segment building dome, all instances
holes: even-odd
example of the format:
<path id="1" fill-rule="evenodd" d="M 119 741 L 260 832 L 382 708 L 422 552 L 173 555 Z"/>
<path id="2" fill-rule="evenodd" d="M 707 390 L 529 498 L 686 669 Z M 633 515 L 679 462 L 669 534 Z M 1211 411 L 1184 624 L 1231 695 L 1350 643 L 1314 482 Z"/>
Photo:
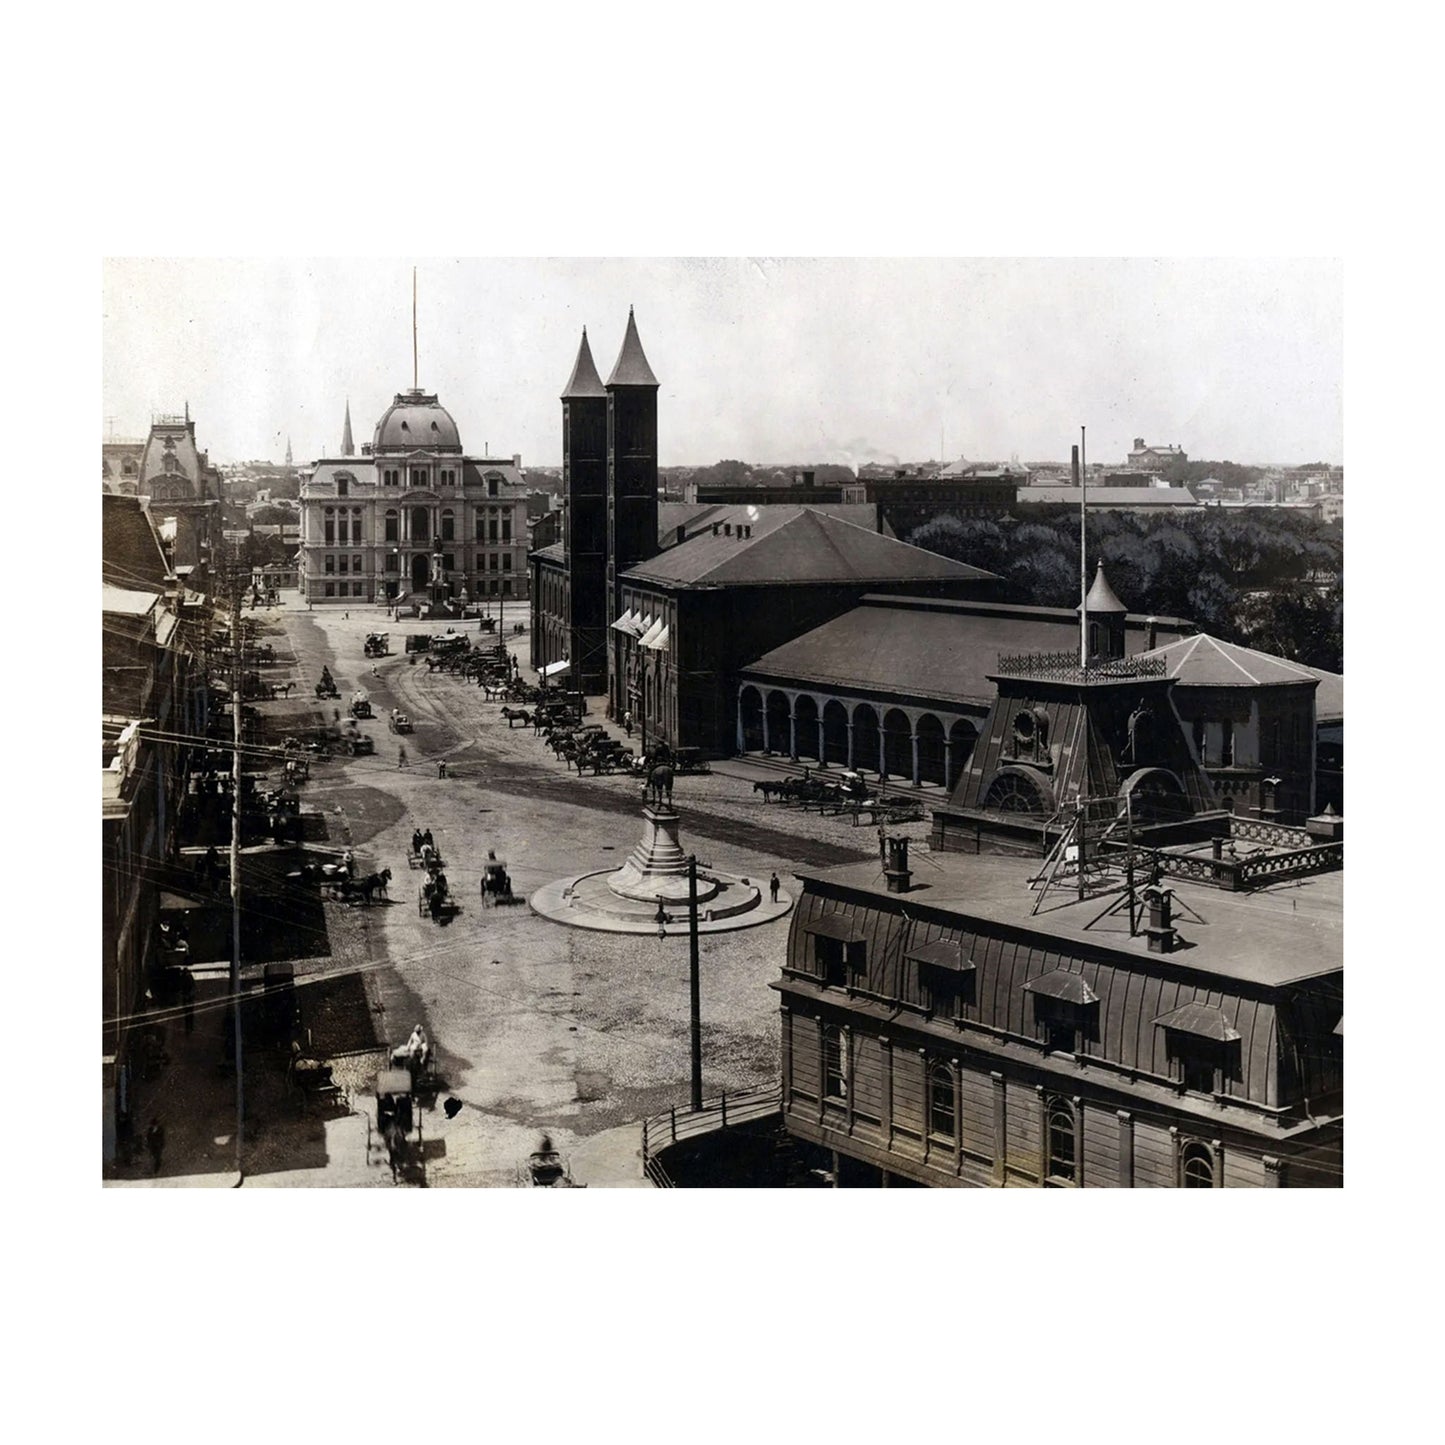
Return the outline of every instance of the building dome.
<path id="1" fill-rule="evenodd" d="M 408 452 L 420 450 L 460 453 L 462 449 L 457 426 L 449 412 L 439 404 L 437 395 L 410 389 L 396 395 L 395 399 L 376 425 L 372 452 Z"/>

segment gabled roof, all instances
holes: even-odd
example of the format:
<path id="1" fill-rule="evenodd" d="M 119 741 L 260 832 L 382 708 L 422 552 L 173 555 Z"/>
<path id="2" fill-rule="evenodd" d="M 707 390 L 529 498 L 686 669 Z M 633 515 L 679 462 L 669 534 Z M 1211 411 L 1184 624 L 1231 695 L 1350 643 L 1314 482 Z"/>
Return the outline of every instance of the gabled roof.
<path id="1" fill-rule="evenodd" d="M 847 583 L 873 586 L 915 581 L 992 581 L 995 575 L 885 536 L 805 506 L 729 507 L 730 514 L 750 518 L 740 523 L 724 521 L 630 569 L 625 575 L 636 580 L 702 586 L 761 585 L 782 582 L 806 584 Z"/>
<path id="2" fill-rule="evenodd" d="M 623 343 L 616 363 L 607 383 L 608 388 L 616 386 L 648 386 L 657 387 L 659 384 L 648 363 L 639 339 L 631 306 Z"/>
<path id="3" fill-rule="evenodd" d="M 757 521 L 760 513 L 768 513 L 777 506 L 795 507 L 804 504 L 788 503 L 781 488 L 777 502 L 755 503 L 696 502 L 692 503 L 658 502 L 658 528 L 660 549 L 678 545 L 677 530 L 682 526 L 685 540 L 711 529 L 712 523 L 749 526 Z M 876 531 L 877 509 L 870 503 L 806 503 L 810 510 Z"/>
<path id="4" fill-rule="evenodd" d="M 572 373 L 561 396 L 562 401 L 587 397 L 606 397 L 606 392 L 595 366 L 584 326 L 581 342 Z"/>

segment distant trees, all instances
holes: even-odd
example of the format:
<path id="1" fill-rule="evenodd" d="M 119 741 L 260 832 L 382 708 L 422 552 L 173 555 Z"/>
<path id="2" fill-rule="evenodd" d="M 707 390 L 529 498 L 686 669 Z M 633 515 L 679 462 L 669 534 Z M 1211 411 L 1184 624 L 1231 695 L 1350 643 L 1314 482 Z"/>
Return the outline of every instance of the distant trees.
<path id="1" fill-rule="evenodd" d="M 1343 662 L 1343 542 L 1339 529 L 1303 514 L 1265 509 L 1230 511 L 1209 509 L 1165 517 L 1114 510 L 1091 514 L 1087 523 L 1088 573 L 1102 560 L 1113 588 L 1131 612 L 1185 618 L 1211 634 L 1313 666 L 1339 671 Z M 1078 604 L 1080 576 L 1077 514 L 1051 512 L 984 520 L 941 514 L 908 534 L 908 542 L 1006 578 L 1006 596 L 1031 605 L 1072 607 Z"/>

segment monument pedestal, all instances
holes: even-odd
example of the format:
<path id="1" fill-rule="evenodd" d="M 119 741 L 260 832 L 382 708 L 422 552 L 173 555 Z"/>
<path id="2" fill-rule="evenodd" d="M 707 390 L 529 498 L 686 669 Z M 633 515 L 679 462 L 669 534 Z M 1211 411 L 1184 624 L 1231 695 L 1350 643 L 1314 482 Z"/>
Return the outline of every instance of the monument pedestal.
<path id="1" fill-rule="evenodd" d="M 624 865 L 608 878 L 608 888 L 619 897 L 647 902 L 687 903 L 689 896 L 687 856 L 678 841 L 679 815 L 670 807 L 663 805 L 647 805 L 643 807 L 644 830 L 641 838 Z M 697 881 L 697 898 L 700 904 L 718 894 L 719 884 L 713 879 L 699 874 Z"/>

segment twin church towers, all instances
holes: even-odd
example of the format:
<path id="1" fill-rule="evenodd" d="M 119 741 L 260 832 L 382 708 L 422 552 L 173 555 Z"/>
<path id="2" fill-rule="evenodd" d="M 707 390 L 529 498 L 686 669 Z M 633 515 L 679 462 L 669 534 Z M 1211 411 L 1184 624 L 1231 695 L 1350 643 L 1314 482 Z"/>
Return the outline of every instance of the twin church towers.
<path id="1" fill-rule="evenodd" d="M 657 380 L 647 362 L 630 309 L 623 345 L 606 384 L 600 379 L 584 329 L 574 368 L 563 392 L 563 519 L 561 596 L 556 599 L 574 678 L 588 694 L 607 691 L 610 626 L 621 614 L 619 580 L 628 569 L 658 553 L 658 477 Z"/>

